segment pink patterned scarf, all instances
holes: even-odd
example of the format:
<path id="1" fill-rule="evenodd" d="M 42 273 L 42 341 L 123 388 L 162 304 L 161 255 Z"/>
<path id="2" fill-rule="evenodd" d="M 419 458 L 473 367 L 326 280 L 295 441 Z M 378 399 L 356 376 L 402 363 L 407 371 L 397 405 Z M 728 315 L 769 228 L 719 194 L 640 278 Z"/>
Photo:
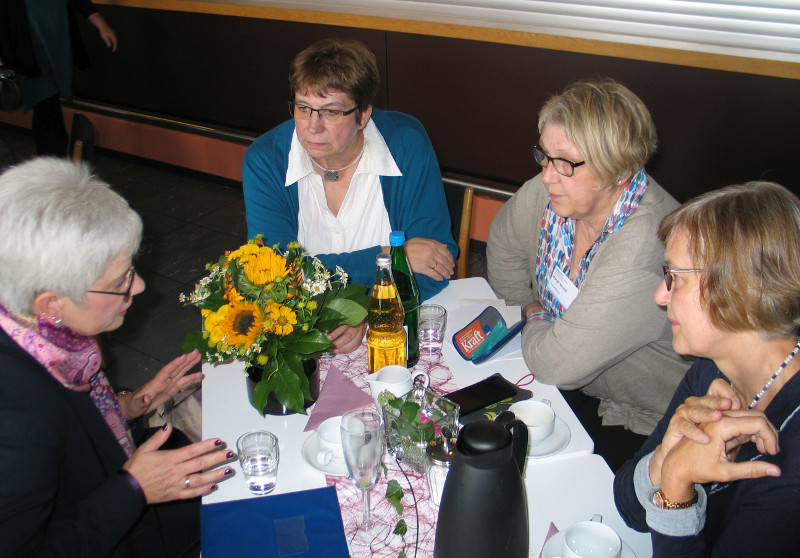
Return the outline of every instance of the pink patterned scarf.
<path id="1" fill-rule="evenodd" d="M 28 319 L 13 315 L 0 304 L 0 327 L 23 349 L 48 371 L 53 378 L 66 388 L 75 391 L 88 391 L 90 397 L 129 458 L 136 449 L 121 408 L 112 387 L 100 367 L 101 359 L 99 346 L 93 338 L 79 335 L 64 327 L 56 327 L 43 317 Z"/>

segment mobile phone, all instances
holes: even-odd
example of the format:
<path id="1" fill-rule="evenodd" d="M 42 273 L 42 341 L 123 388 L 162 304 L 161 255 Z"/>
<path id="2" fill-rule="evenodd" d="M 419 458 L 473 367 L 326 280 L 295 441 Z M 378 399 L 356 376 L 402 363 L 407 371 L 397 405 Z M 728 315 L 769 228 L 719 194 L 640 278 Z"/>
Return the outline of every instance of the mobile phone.
<path id="1" fill-rule="evenodd" d="M 447 398 L 460 405 L 460 415 L 463 416 L 513 396 L 517 393 L 516 386 L 504 378 L 499 374 L 494 374 L 486 379 L 446 395 Z"/>

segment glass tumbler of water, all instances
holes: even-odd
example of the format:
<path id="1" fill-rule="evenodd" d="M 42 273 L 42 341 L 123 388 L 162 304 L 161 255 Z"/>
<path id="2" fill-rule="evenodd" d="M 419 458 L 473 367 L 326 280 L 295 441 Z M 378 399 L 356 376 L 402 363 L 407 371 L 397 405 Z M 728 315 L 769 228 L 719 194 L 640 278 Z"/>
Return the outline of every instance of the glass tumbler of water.
<path id="1" fill-rule="evenodd" d="M 279 460 L 279 453 L 278 438 L 269 431 L 252 431 L 241 436 L 237 442 L 237 447 L 239 459 L 247 487 L 252 493 L 260 495 L 267 494 L 273 491 L 276 485 Z"/>
<path id="2" fill-rule="evenodd" d="M 441 352 L 446 327 L 447 313 L 445 308 L 439 305 L 433 304 L 424 304 L 419 307 L 419 341 L 420 353 L 434 354 Z"/>

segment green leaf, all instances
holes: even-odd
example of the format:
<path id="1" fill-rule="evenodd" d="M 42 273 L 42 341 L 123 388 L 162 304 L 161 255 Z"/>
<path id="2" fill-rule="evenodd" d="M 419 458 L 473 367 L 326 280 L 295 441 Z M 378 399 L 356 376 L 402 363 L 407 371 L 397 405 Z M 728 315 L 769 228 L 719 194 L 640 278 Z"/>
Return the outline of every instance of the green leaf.
<path id="1" fill-rule="evenodd" d="M 188 353 L 197 348 L 203 355 L 209 350 L 207 339 L 203 338 L 203 331 L 194 331 L 187 334 L 184 339 L 181 346 L 182 350 Z"/>
<path id="2" fill-rule="evenodd" d="M 401 501 L 404 493 L 398 482 L 396 480 L 392 480 L 387 484 L 387 488 L 385 496 L 388 502 L 394 506 L 399 516 L 403 514 L 403 505 Z"/>
<path id="3" fill-rule="evenodd" d="M 408 423 L 413 423 L 421 407 L 416 403 L 412 401 L 407 401 L 402 404 L 401 410 L 401 418 Z"/>
<path id="4" fill-rule="evenodd" d="M 342 315 L 346 324 L 350 326 L 355 326 L 365 319 L 367 315 L 366 307 L 352 300 L 341 298 L 337 298 L 328 305 L 327 309 L 335 311 Z"/>
<path id="5" fill-rule="evenodd" d="M 393 534 L 404 536 L 407 534 L 407 525 L 404 519 L 400 519 L 394 529 Z"/>
<path id="6" fill-rule="evenodd" d="M 302 355 L 320 354 L 332 347 L 332 343 L 325 334 L 319 331 L 312 331 L 292 339 L 287 340 L 284 345 L 284 348 Z"/>
<path id="7" fill-rule="evenodd" d="M 304 404 L 304 395 L 299 376 L 304 375 L 300 361 L 294 354 L 280 352 L 277 356 L 275 369 L 270 374 L 267 380 L 268 391 L 274 392 L 277 400 L 286 407 L 298 413 L 305 413 Z M 308 389 L 308 384 L 306 379 L 306 392 Z M 263 402 L 266 404 L 266 397 Z"/>

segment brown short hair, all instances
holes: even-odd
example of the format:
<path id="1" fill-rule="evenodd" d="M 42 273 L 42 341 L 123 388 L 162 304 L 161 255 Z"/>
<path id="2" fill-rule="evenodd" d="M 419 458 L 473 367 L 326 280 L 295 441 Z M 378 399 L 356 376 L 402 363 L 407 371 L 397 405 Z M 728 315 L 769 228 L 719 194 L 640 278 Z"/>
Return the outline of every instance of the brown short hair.
<path id="1" fill-rule="evenodd" d="M 688 202 L 663 219 L 658 234 L 665 242 L 677 234 L 685 234 L 688 240 L 688 249 L 694 267 L 706 270 L 700 276 L 701 298 L 712 324 L 725 331 L 759 331 L 767 338 L 780 338 L 796 335 L 800 324 L 800 199 L 781 185 L 769 182 L 751 182 L 706 193 Z"/>
<path id="2" fill-rule="evenodd" d="M 377 94 L 379 78 L 376 56 L 361 42 L 336 39 L 324 39 L 316 42 L 298 54 L 291 63 L 289 76 L 290 100 L 294 100 L 296 92 L 315 94 L 321 96 L 332 91 L 339 91 L 349 94 L 355 102 L 359 113 L 372 105 Z"/>
<path id="3" fill-rule="evenodd" d="M 607 185 L 621 180 L 642 167 L 655 151 L 657 144 L 655 126 L 648 110 L 642 101 L 625 86 L 607 78 L 584 80 L 571 84 L 561 93 L 550 98 L 539 112 L 538 127 L 540 134 L 547 123 L 563 128 L 567 138 L 582 154 L 590 171 Z"/>

